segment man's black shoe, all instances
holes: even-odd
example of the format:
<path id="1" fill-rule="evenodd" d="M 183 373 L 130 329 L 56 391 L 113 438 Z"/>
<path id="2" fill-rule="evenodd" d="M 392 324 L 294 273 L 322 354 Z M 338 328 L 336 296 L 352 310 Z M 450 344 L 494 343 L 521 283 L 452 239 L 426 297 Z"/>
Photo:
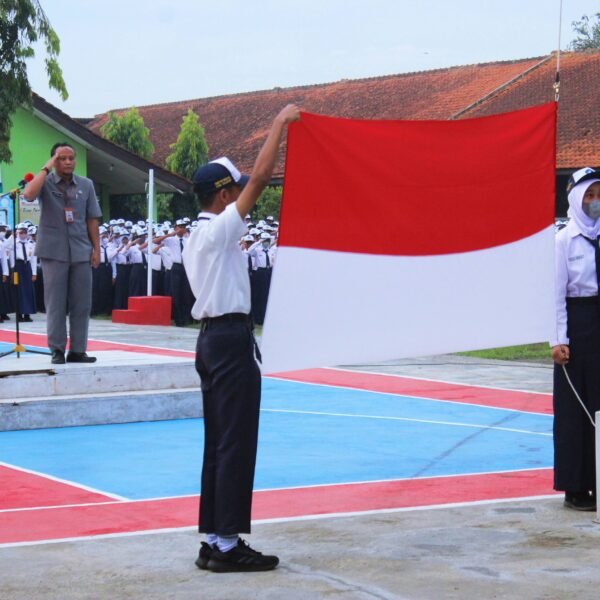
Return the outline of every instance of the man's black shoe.
<path id="1" fill-rule="evenodd" d="M 65 364 L 65 357 L 64 352 L 63 352 L 59 350 L 53 350 L 51 356 L 51 363 L 54 364 Z"/>
<path id="2" fill-rule="evenodd" d="M 208 563 L 213 553 L 217 546 L 212 546 L 206 542 L 201 542 L 201 546 L 199 552 L 197 560 L 196 559 L 195 563 L 199 569 L 208 570 Z"/>
<path id="3" fill-rule="evenodd" d="M 252 549 L 244 540 L 239 539 L 237 546 L 226 552 L 222 552 L 217 549 L 213 550 L 207 564 L 207 569 L 214 572 L 236 572 L 265 571 L 275 569 L 279 563 L 278 557 L 265 555 Z"/>
<path id="4" fill-rule="evenodd" d="M 22 321 L 23 322 L 33 322 L 33 321 L 30 316 L 31 315 L 24 315 Z"/>
<path id="5" fill-rule="evenodd" d="M 564 506 L 573 510 L 582 511 L 596 511 L 596 498 L 587 492 L 565 492 Z"/>
<path id="6" fill-rule="evenodd" d="M 10 318 L 8 314 L 1 314 L 0 317 L 4 320 L 10 320 Z"/>
<path id="7" fill-rule="evenodd" d="M 91 363 L 96 362 L 97 358 L 89 356 L 85 352 L 81 353 L 75 352 L 69 352 L 66 359 L 66 362 L 73 363 Z"/>

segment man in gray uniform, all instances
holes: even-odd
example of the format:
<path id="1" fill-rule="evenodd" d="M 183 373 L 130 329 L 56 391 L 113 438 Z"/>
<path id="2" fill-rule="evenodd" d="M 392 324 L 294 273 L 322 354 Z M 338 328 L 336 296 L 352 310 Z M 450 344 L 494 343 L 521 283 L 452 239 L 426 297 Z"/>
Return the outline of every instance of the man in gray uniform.
<path id="1" fill-rule="evenodd" d="M 52 146 L 50 159 L 24 190 L 23 195 L 28 202 L 39 198 L 41 210 L 36 255 L 43 259 L 48 342 L 53 364 L 64 364 L 67 339 L 66 317 L 68 312 L 69 319 L 70 347 L 66 362 L 93 362 L 97 359 L 86 354 L 89 321 L 92 297 L 92 267 L 97 267 L 100 259 L 98 218 L 102 216 L 91 179 L 73 174 L 76 164 L 75 150 L 65 141 Z"/>

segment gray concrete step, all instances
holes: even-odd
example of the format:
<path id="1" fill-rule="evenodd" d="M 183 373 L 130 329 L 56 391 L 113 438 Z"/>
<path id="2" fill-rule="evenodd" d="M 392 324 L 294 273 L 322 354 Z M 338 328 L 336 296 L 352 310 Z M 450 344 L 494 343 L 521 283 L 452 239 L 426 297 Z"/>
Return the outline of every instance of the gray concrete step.
<path id="1" fill-rule="evenodd" d="M 129 352 L 110 351 L 94 353 L 100 358 L 96 363 L 84 364 L 51 365 L 47 357 L 36 355 L 28 355 L 19 362 L 12 360 L 10 366 L 6 363 L 0 364 L 0 400 L 12 400 L 24 398 L 82 394 L 95 394 L 150 390 L 169 390 L 181 388 L 197 387 L 200 383 L 192 360 L 183 358 L 140 355 Z"/>
<path id="2" fill-rule="evenodd" d="M 141 392 L 109 393 L 101 394 L 81 394 L 69 396 L 54 396 L 0 401 L 0 431 L 106 424 L 112 424 L 190 418 L 198 418 L 202 416 L 202 400 L 200 387 L 165 390 L 152 390 Z"/>
<path id="3" fill-rule="evenodd" d="M 151 355 L 120 351 L 101 351 L 93 353 L 99 358 L 95 364 L 78 364 L 51 365 L 47 356 L 26 353 L 19 359 L 11 357 L 0 363 L 0 431 L 84 425 L 108 424 L 202 417 L 200 383 L 192 358 Z"/>

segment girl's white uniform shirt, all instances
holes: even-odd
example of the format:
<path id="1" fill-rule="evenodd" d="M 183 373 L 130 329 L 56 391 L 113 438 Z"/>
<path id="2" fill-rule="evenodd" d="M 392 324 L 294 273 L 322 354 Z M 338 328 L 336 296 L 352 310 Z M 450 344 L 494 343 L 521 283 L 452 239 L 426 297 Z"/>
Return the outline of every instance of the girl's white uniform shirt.
<path id="1" fill-rule="evenodd" d="M 569 345 L 569 340 L 567 333 L 567 297 L 572 298 L 592 297 L 598 295 L 598 284 L 595 257 L 595 248 L 585 237 L 594 240 L 600 233 L 600 223 L 589 218 L 582 212 L 582 203 L 585 191 L 597 180 L 591 180 L 577 185 L 570 191 L 568 196 L 569 206 L 568 215 L 571 219 L 566 227 L 561 230 L 556 234 L 555 248 L 555 290 L 556 324 L 555 338 L 549 341 L 551 346 L 562 344 Z"/>

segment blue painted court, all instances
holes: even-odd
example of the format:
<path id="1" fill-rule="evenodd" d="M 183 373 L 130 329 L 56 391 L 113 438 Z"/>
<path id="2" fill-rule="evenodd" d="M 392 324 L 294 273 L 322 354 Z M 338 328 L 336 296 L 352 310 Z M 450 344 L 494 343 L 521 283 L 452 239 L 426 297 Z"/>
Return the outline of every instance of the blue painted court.
<path id="1" fill-rule="evenodd" d="M 548 468 L 552 467 L 552 417 L 548 415 L 429 399 L 266 378 L 264 384 L 255 489 L 259 490 L 305 486 Z M 162 498 L 198 494 L 203 442 L 203 425 L 200 419 L 8 432 L 0 433 L 0 462 L 41 473 L 130 499 Z"/>

